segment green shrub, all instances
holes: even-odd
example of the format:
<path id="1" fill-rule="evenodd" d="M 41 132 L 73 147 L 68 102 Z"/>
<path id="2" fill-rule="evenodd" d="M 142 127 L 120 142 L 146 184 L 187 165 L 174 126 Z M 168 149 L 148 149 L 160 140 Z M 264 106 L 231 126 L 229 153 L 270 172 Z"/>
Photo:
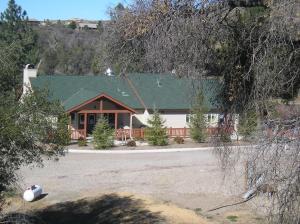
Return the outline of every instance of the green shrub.
<path id="1" fill-rule="evenodd" d="M 226 218 L 232 222 L 237 222 L 238 218 L 238 216 L 231 215 L 226 217 Z"/>
<path id="2" fill-rule="evenodd" d="M 10 198 L 18 196 L 19 192 L 20 193 L 16 187 L 9 187 L 7 190 L 2 192 L 2 193 L 5 199 L 6 198 Z"/>
<path id="3" fill-rule="evenodd" d="M 129 147 L 135 147 L 136 146 L 136 142 L 134 140 L 131 140 L 127 141 L 126 145 Z"/>
<path id="4" fill-rule="evenodd" d="M 174 141 L 178 144 L 184 144 L 184 138 L 178 136 L 174 138 Z"/>
<path id="5" fill-rule="evenodd" d="M 78 140 L 78 146 L 82 147 L 87 146 L 87 142 L 85 138 L 80 137 Z"/>
<path id="6" fill-rule="evenodd" d="M 146 140 L 142 137 L 134 137 L 134 140 L 137 141 L 143 141 Z"/>
<path id="7" fill-rule="evenodd" d="M 204 97 L 202 93 L 200 92 L 196 98 L 195 101 L 194 105 L 192 109 L 192 114 L 190 124 L 190 128 L 191 138 L 197 142 L 205 142 L 207 137 L 207 132 L 206 130 L 207 128 L 205 116 L 204 116 L 207 111 L 207 110 L 204 104 Z"/>
<path id="8" fill-rule="evenodd" d="M 221 130 L 220 133 L 220 141 L 223 142 L 231 142 L 231 134 L 228 132 L 224 130 Z"/>
<path id="9" fill-rule="evenodd" d="M 69 117 L 65 114 L 62 115 L 58 117 L 58 121 L 55 138 L 56 140 L 54 141 L 58 142 L 60 142 L 65 146 L 69 144 L 71 140 L 71 132 L 68 128 Z"/>
<path id="10" fill-rule="evenodd" d="M 105 118 L 101 117 L 97 123 L 93 132 L 94 143 L 94 147 L 97 149 L 104 149 L 110 147 L 112 147 L 114 142 L 114 136 L 115 134 L 113 129 L 109 126 L 108 122 Z"/>
<path id="11" fill-rule="evenodd" d="M 152 145 L 157 145 L 161 146 L 169 144 L 168 143 L 168 137 L 166 132 L 166 128 L 163 127 L 164 122 L 157 111 L 155 110 L 153 115 L 152 116 L 148 121 L 149 125 L 150 126 L 146 128 L 145 133 L 145 137 L 148 142 Z"/>
<path id="12" fill-rule="evenodd" d="M 195 213 L 198 215 L 202 215 L 202 208 L 198 208 L 194 209 Z"/>
<path id="13" fill-rule="evenodd" d="M 246 140 L 247 139 L 252 136 L 255 131 L 257 127 L 257 116 L 254 110 L 250 110 L 248 111 L 243 113 L 240 117 L 238 128 L 238 130 L 239 134 L 243 136 Z"/>

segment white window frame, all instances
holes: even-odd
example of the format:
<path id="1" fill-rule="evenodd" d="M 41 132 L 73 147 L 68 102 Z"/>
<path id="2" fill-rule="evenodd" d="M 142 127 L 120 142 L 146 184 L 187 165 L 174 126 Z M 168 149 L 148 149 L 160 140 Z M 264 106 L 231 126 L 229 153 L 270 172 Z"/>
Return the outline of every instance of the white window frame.
<path id="1" fill-rule="evenodd" d="M 185 119 L 186 123 L 190 124 L 191 120 L 192 114 L 186 114 Z"/>

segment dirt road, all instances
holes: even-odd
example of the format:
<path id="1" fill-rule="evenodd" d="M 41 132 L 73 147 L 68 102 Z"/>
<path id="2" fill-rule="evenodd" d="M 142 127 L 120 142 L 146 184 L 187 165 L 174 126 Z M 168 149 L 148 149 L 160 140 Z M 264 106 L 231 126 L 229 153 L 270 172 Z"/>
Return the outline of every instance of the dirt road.
<path id="1" fill-rule="evenodd" d="M 33 184 L 40 184 L 48 194 L 43 200 L 45 204 L 52 204 L 101 193 L 102 194 L 107 194 L 119 192 L 126 192 L 126 194 L 139 195 L 143 197 L 178 206 L 179 207 L 195 211 L 202 216 L 207 217 L 212 220 L 226 219 L 225 215 L 236 213 L 245 214 L 251 219 L 256 217 L 249 213 L 249 209 L 248 205 L 242 205 L 238 207 L 231 207 L 214 212 L 208 213 L 207 210 L 216 206 L 234 202 L 240 200 L 241 195 L 244 191 L 242 169 L 238 168 L 235 173 L 231 173 L 229 178 L 224 181 L 223 174 L 219 169 L 217 160 L 209 149 L 205 151 L 179 152 L 167 153 L 115 154 L 68 154 L 57 162 L 47 161 L 44 168 L 22 168 L 19 174 L 23 177 L 20 181 L 21 186 L 24 187 Z M 257 223 L 252 221 L 248 223 Z"/>

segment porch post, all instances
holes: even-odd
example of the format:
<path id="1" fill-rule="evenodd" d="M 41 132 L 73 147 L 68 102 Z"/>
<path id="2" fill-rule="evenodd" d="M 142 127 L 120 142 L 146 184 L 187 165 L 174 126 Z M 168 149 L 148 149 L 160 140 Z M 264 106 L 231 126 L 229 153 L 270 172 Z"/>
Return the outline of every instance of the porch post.
<path id="1" fill-rule="evenodd" d="M 115 113 L 115 129 L 117 132 L 118 119 L 118 113 Z"/>
<path id="2" fill-rule="evenodd" d="M 100 99 L 100 114 L 102 112 L 103 108 L 103 101 L 104 100 Z"/>
<path id="3" fill-rule="evenodd" d="M 133 117 L 132 113 L 128 114 L 130 115 L 130 137 L 132 140 L 132 115 Z"/>
<path id="4" fill-rule="evenodd" d="M 71 139 L 73 139 L 73 138 L 72 134 L 73 136 L 72 129 L 72 120 L 71 115 L 72 114 L 68 113 L 69 118 L 68 121 L 68 130 L 70 134 L 71 132 Z"/>
<path id="5" fill-rule="evenodd" d="M 84 138 L 88 137 L 87 136 L 87 113 L 84 113 Z"/>

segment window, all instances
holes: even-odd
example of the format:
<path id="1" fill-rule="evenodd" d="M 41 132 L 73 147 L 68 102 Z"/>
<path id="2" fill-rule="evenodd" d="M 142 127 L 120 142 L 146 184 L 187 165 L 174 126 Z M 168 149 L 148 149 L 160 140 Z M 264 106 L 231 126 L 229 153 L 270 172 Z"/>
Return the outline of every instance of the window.
<path id="1" fill-rule="evenodd" d="M 186 123 L 190 123 L 191 121 L 191 114 L 186 114 Z"/>
<path id="2" fill-rule="evenodd" d="M 84 124 L 84 119 L 85 121 L 84 117 L 84 114 L 80 114 L 80 124 Z"/>
<path id="3" fill-rule="evenodd" d="M 208 123 L 212 123 L 213 117 L 213 115 L 212 114 L 208 114 Z"/>
<path id="4" fill-rule="evenodd" d="M 73 113 L 71 113 L 71 122 L 73 123 L 75 119 L 75 114 Z"/>
<path id="5" fill-rule="evenodd" d="M 217 123 L 218 119 L 218 114 L 207 114 L 207 122 L 211 124 L 213 123 Z"/>
<path id="6" fill-rule="evenodd" d="M 95 114 L 89 114 L 89 124 L 95 124 Z"/>

